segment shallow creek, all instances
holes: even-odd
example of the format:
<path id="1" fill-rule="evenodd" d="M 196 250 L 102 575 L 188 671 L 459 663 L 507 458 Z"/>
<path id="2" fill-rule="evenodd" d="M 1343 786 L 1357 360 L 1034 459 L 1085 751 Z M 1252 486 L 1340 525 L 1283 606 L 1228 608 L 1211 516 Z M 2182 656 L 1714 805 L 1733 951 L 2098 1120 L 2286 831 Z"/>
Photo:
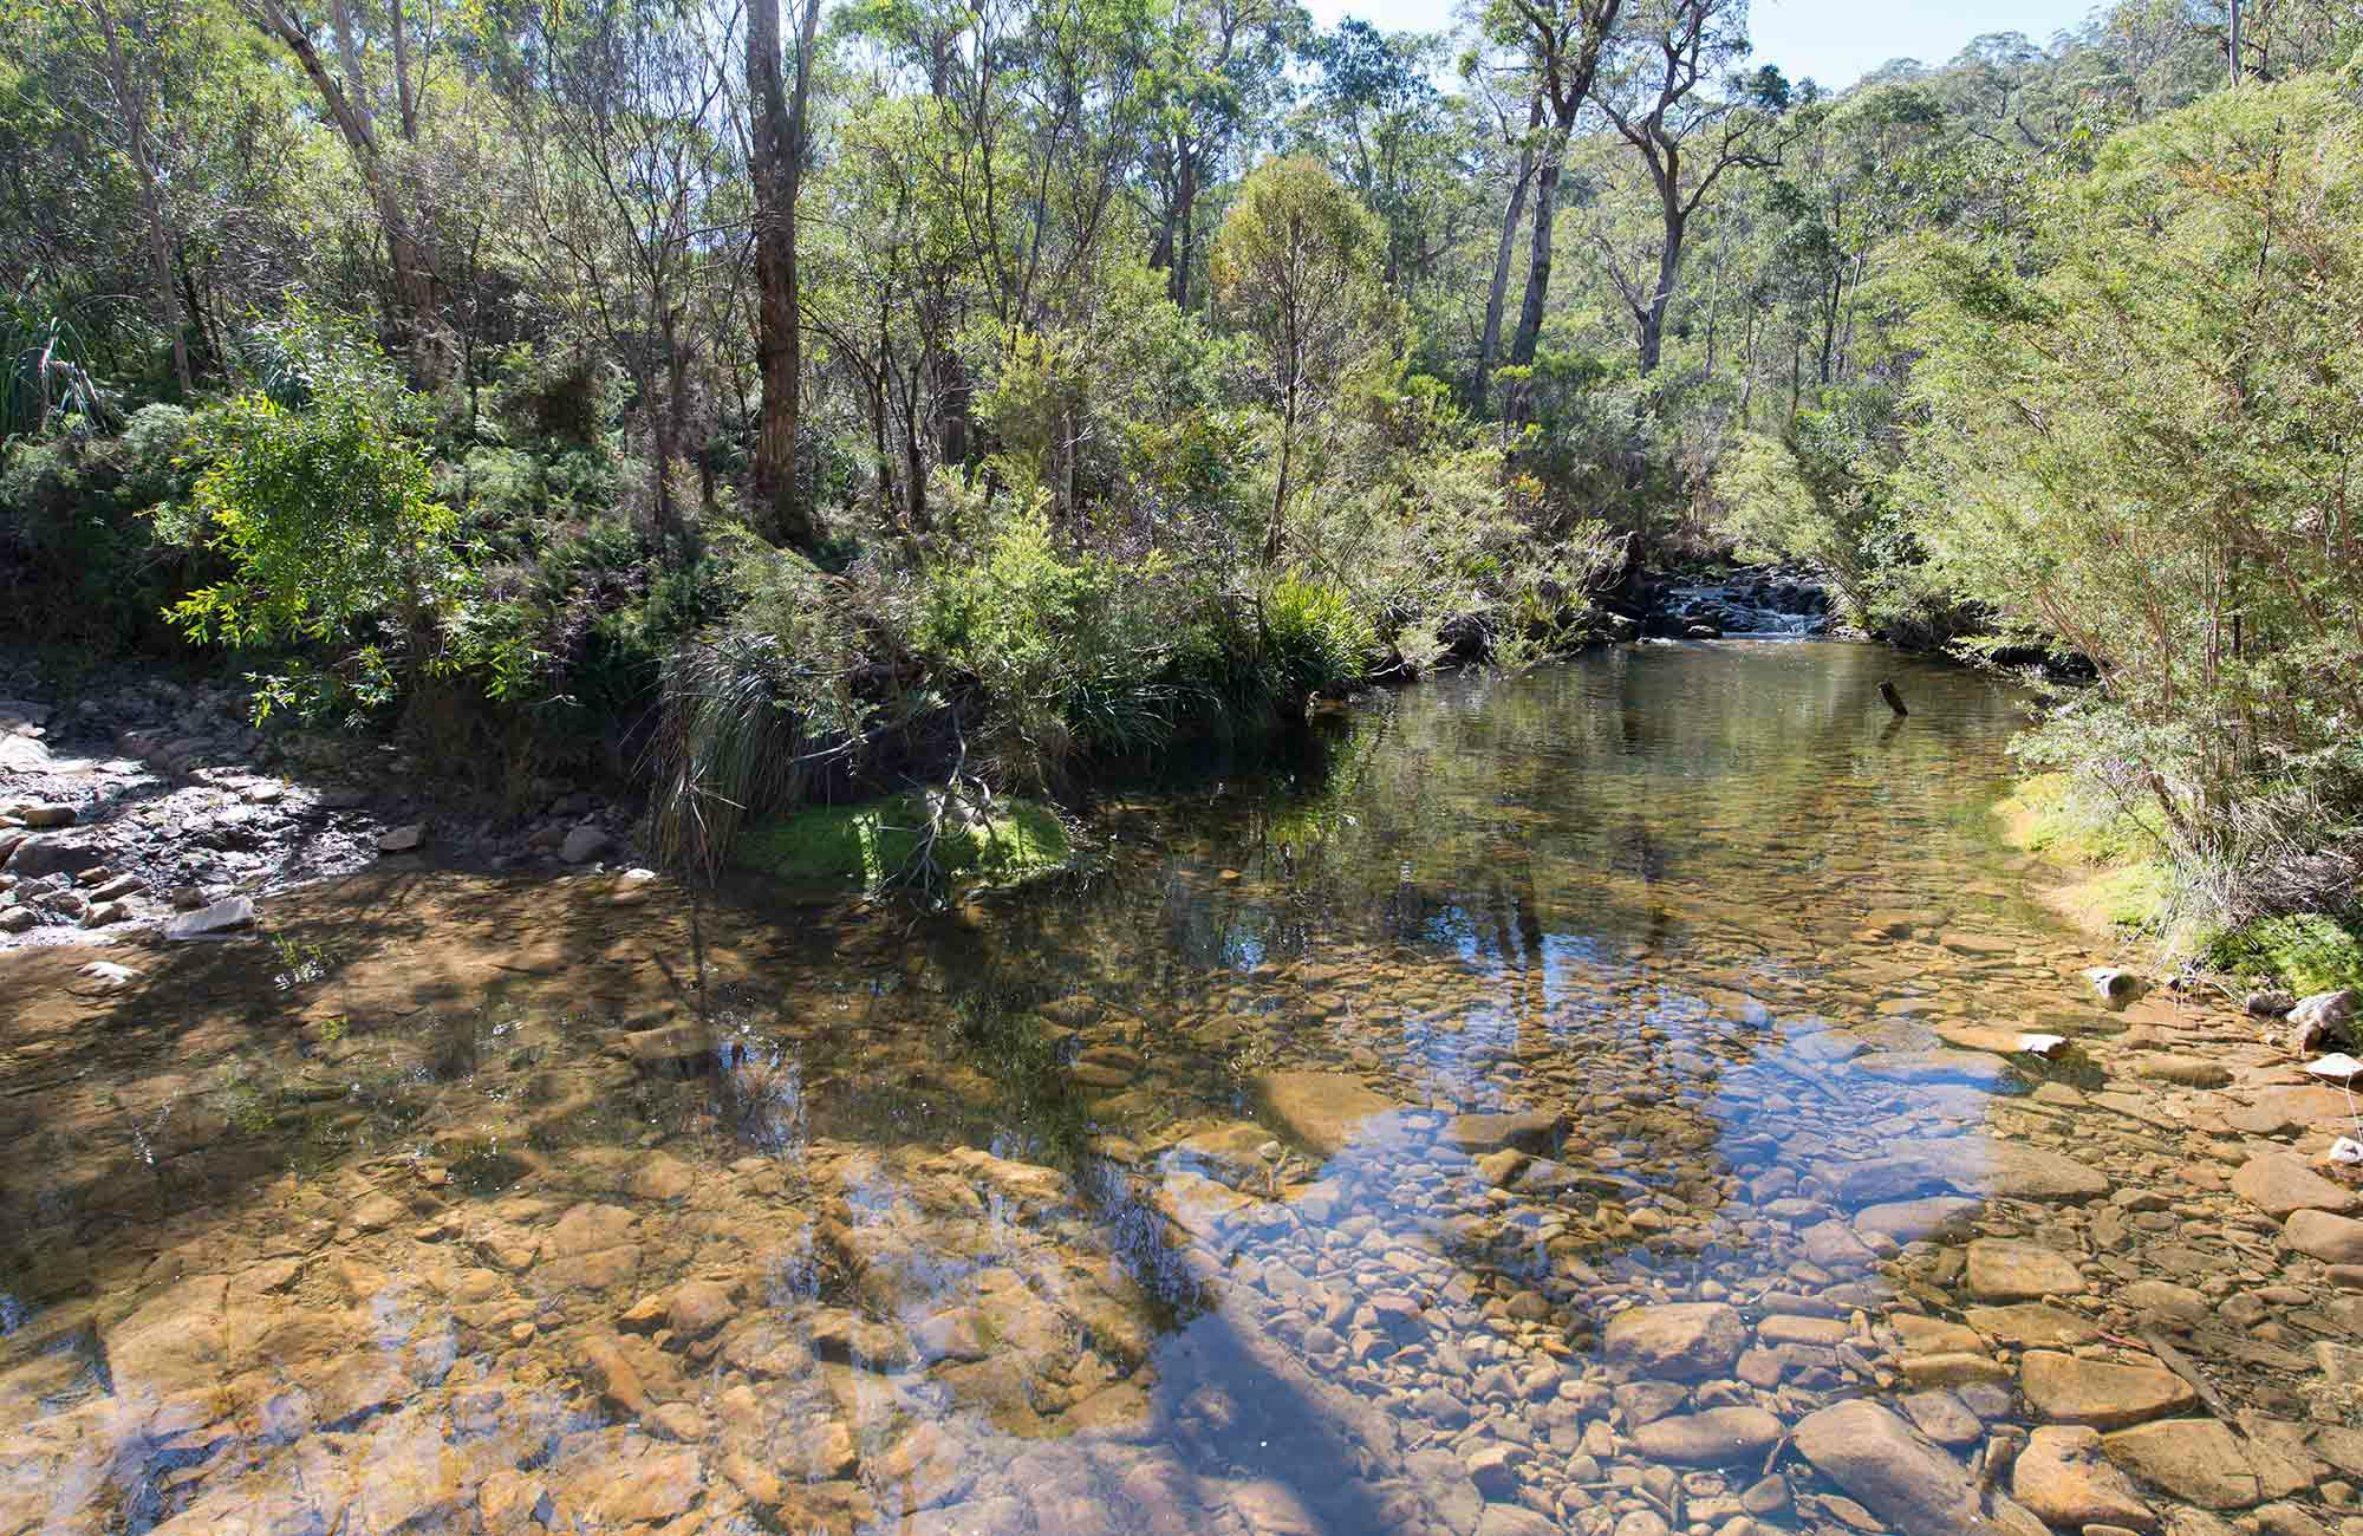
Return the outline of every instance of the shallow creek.
<path id="1" fill-rule="evenodd" d="M 785 1532 L 1300 1535 L 2005 1531 L 2360 1532 L 2363 1233 L 2352 1191 L 2309 1167 L 2348 1112 L 2225 1003 L 2158 993 L 2111 1014 L 2078 972 L 2106 957 L 2046 916 L 1991 821 L 2020 704 L 2001 684 L 1849 646 L 1797 643 L 1630 649 L 1519 677 L 1445 680 L 1358 710 L 1320 764 L 1101 806 L 1087 870 L 933 915 L 574 877 L 554 883 L 388 870 L 264 903 L 261 933 L 231 942 L 22 951 L 0 967 L 0 1533 Z M 2005 1054 L 2025 1029 L 2071 1037 L 2060 1061 Z M 1914 712 L 1891 720 L 1875 686 L 1892 676 Z"/>

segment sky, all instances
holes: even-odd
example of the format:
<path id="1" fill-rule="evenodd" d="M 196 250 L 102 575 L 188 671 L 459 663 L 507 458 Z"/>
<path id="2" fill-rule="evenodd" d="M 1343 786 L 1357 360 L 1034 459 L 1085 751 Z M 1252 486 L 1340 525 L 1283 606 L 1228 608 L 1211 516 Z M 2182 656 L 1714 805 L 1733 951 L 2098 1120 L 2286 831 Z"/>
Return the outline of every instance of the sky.
<path id="1" fill-rule="evenodd" d="M 1890 59 L 1910 56 L 1930 65 L 1944 63 L 1976 36 L 1999 31 L 2020 31 L 2042 45 L 2054 32 L 2079 24 L 2098 0 L 1752 0 L 1750 30 L 1759 60 L 1776 64 L 1793 79 L 1809 76 L 1826 88 L 1842 88 Z M 1328 26 L 1348 13 L 1390 30 L 1446 31 L 1454 9 L 1452 0 L 1306 0 L 1317 20 Z"/>

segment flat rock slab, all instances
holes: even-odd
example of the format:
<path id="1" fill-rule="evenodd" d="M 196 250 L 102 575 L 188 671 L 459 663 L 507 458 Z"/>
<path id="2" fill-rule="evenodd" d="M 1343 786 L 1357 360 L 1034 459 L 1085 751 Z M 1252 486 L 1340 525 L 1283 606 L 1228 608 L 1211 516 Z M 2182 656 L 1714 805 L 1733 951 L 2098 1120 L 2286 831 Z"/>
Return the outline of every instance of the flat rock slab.
<path id="1" fill-rule="evenodd" d="M 2074 1530 L 2101 1525 L 2145 1533 L 2158 1529 L 2158 1517 L 2148 1508 L 2127 1476 L 2104 1455 L 2102 1436 L 2094 1429 L 2078 1426 L 2047 1426 L 2035 1429 L 2013 1466 L 2012 1493 L 2018 1503 L 2050 1524 Z"/>
<path id="2" fill-rule="evenodd" d="M 2244 1509 L 2263 1501 L 2264 1488 L 2237 1434 L 2215 1419 L 2171 1419 L 2137 1426 L 2105 1436 L 2106 1453 L 2112 1462 L 2179 1499 L 2211 1509 Z"/>
<path id="3" fill-rule="evenodd" d="M 1462 1151 L 1478 1154 L 1510 1149 L 1542 1156 L 1555 1155 L 1568 1127 L 1566 1116 L 1554 1112 L 1531 1110 L 1515 1112 L 1462 1114 L 1451 1120 L 1446 1137 Z"/>
<path id="4" fill-rule="evenodd" d="M 1968 1325 L 1985 1338 L 2016 1348 L 2070 1348 L 2093 1342 L 2100 1337 L 2099 1327 L 2078 1314 L 2035 1301 L 2005 1305 L 1971 1307 L 1963 1314 Z"/>
<path id="5" fill-rule="evenodd" d="M 1398 1103 L 1368 1088 L 1357 1075 L 1315 1071 L 1284 1071 L 1263 1074 L 1256 1079 L 1256 1093 L 1268 1117 L 1291 1139 L 1326 1158 L 1339 1152 L 1369 1123 L 1398 1109 Z"/>
<path id="6" fill-rule="evenodd" d="M 2040 1148 L 2008 1143 L 1995 1146 L 1992 1162 L 1985 1174 L 1980 1191 L 1998 1197 L 2048 1203 L 2080 1203 L 2107 1194 L 2111 1183 L 2104 1174 L 2066 1155 Z"/>
<path id="7" fill-rule="evenodd" d="M 2038 1243 L 2001 1239 L 1976 1239 L 1967 1248 L 1967 1274 L 1970 1293 L 1982 1302 L 2015 1302 L 2037 1300 L 2051 1296 L 2080 1294 L 2087 1284 L 2072 1256 Z"/>
<path id="8" fill-rule="evenodd" d="M 1965 1468 L 1952 1456 L 1919 1436 L 1904 1420 L 1885 1407 L 1863 1399 L 1852 1399 L 1820 1410 L 1800 1421 L 1794 1431 L 1795 1444 L 1804 1458 L 1877 1517 L 1894 1526 L 1904 1536 L 1960 1536 L 1979 1527 L 1979 1492 Z"/>
<path id="9" fill-rule="evenodd" d="M 1878 1204 L 1859 1211 L 1854 1218 L 1855 1229 L 1865 1237 L 1882 1236 L 1900 1244 L 1967 1227 L 1983 1208 L 1983 1201 L 1957 1196 L 1932 1196 L 1919 1199 Z"/>
<path id="10" fill-rule="evenodd" d="M 2271 1216 L 2284 1218 L 2306 1208 L 2348 1215 L 2359 1204 L 2355 1192 L 2314 1172 L 2302 1158 L 2287 1154 L 2269 1153 L 2250 1159 L 2235 1172 L 2231 1181 L 2234 1192 Z"/>
<path id="11" fill-rule="evenodd" d="M 1748 1406 L 1716 1407 L 1694 1414 L 1662 1418 L 1637 1427 L 1630 1436 L 1636 1450 L 1653 1461 L 1684 1466 L 1725 1466 L 1758 1461 L 1780 1440 L 1785 1430 L 1780 1420 L 1765 1410 Z"/>
<path id="12" fill-rule="evenodd" d="M 1748 1330 L 1736 1309 L 1723 1303 L 1681 1303 L 1628 1309 L 1610 1320 L 1602 1339 L 1608 1359 L 1644 1377 L 1669 1380 L 1693 1380 L 1727 1371 L 1748 1343 Z"/>
<path id="13" fill-rule="evenodd" d="M 2283 1235 L 2289 1246 L 2297 1251 L 2332 1264 L 2363 1265 L 2363 1221 L 2323 1210 L 2309 1208 L 2292 1212 L 2285 1225 Z"/>
<path id="14" fill-rule="evenodd" d="M 2021 1391 L 2046 1420 L 2112 1430 L 2190 1410 L 2198 1401 L 2191 1387 L 2177 1375 L 2161 1366 L 2116 1364 L 2050 1351 L 2031 1350 L 2021 1359 Z"/>

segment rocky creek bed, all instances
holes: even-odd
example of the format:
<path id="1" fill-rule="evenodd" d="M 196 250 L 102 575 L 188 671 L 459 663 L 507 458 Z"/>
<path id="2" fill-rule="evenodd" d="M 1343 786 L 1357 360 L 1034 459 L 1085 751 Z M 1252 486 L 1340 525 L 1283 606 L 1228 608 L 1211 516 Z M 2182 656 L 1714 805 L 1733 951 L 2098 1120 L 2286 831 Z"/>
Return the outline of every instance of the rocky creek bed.
<path id="1" fill-rule="evenodd" d="M 261 903 L 256 929 L 217 942 L 42 946 L 0 960 L 0 1532 L 1217 1532 L 1240 1536 L 2048 1532 L 2363 1533 L 2363 1196 L 2322 1153 L 2351 1122 L 2346 1096 L 2233 1001 L 2160 988 L 2112 1007 L 2083 972 L 2112 958 L 2047 919 L 1985 821 L 2017 706 L 1985 679 L 1911 671 L 1912 719 L 1889 721 L 1873 690 L 1899 664 L 1861 647 L 1681 649 L 1410 691 L 1361 719 L 1323 772 L 1105 806 L 1094 868 L 936 916 L 778 904 L 757 887 L 699 902 L 663 881 L 379 869 Z M 2064 1037 L 2049 1059 L 2013 1050 L 2028 1031 Z"/>

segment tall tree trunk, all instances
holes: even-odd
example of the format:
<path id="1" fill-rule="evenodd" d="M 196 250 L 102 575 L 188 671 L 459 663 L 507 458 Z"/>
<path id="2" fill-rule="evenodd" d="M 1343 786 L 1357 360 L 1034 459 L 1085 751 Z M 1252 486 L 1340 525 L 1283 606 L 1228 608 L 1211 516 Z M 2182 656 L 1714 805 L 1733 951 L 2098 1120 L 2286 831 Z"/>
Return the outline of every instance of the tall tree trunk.
<path id="1" fill-rule="evenodd" d="M 410 352 L 413 372 L 421 384 L 439 383 L 442 363 L 435 344 L 439 305 L 433 271 L 424 242 L 417 236 L 384 170 L 367 105 L 348 93 L 329 71 L 305 28 L 290 15 L 281 0 L 241 0 L 242 7 L 258 27 L 290 50 L 312 85 L 355 163 L 387 243 L 398 323 Z"/>
<path id="2" fill-rule="evenodd" d="M 138 178 L 149 258 L 170 341 L 175 380 L 184 397 L 192 390 L 192 380 L 182 296 L 175 279 L 171 243 L 164 215 L 161 189 L 148 144 L 144 96 L 135 86 L 111 10 L 105 0 L 86 0 L 102 34 L 109 82 L 124 124 L 127 148 Z"/>
<path id="3" fill-rule="evenodd" d="M 1263 554 L 1266 567 L 1277 563 L 1284 544 L 1286 507 L 1289 494 L 1300 390 L 1300 375 L 1292 373 L 1285 392 L 1280 448 L 1275 494 Z"/>
<path id="4" fill-rule="evenodd" d="M 1543 103 L 1538 94 L 1531 103 L 1526 141 L 1521 147 L 1518 168 L 1503 223 L 1485 309 L 1480 343 L 1470 391 L 1470 405 L 1482 410 L 1487 397 L 1490 375 L 1498 351 L 1509 277 L 1514 263 L 1516 239 L 1534 174 L 1535 156 L 1532 139 L 1542 120 Z"/>
<path id="5" fill-rule="evenodd" d="M 1176 309 L 1188 310 L 1190 277 L 1194 254 L 1194 205 L 1197 192 L 1197 159 L 1194 142 L 1186 137 L 1182 141 L 1176 200 L 1176 236 L 1170 280 L 1170 292 Z"/>
<path id="6" fill-rule="evenodd" d="M 418 136 L 417 108 L 411 78 L 411 62 L 403 0 L 389 0 L 389 15 L 398 110 L 403 138 L 406 143 L 416 144 Z"/>
<path id="7" fill-rule="evenodd" d="M 769 535 L 801 549 L 816 545 L 820 532 L 796 480 L 802 354 L 797 209 L 804 160 L 812 51 L 819 18 L 819 0 L 802 0 L 792 89 L 783 80 L 778 0 L 749 0 L 747 11 L 747 75 L 751 101 L 752 179 L 755 196 L 754 241 L 758 297 L 759 358 L 762 392 L 754 466 L 755 495 Z"/>
<path id="8" fill-rule="evenodd" d="M 1665 202 L 1663 236 L 1659 259 L 1657 284 L 1640 318 L 1639 350 L 1639 370 L 1644 377 L 1654 372 L 1661 360 L 1666 317 L 1678 276 L 1686 235 L 1687 215 L 1673 194 L 1669 193 Z"/>
<path id="9" fill-rule="evenodd" d="M 1544 316 L 1551 275 L 1556 202 L 1567 133 L 1562 127 L 1546 147 L 1535 178 L 1533 224 L 1528 275 L 1508 360 L 1511 366 L 1525 367 L 1532 364 Z"/>

